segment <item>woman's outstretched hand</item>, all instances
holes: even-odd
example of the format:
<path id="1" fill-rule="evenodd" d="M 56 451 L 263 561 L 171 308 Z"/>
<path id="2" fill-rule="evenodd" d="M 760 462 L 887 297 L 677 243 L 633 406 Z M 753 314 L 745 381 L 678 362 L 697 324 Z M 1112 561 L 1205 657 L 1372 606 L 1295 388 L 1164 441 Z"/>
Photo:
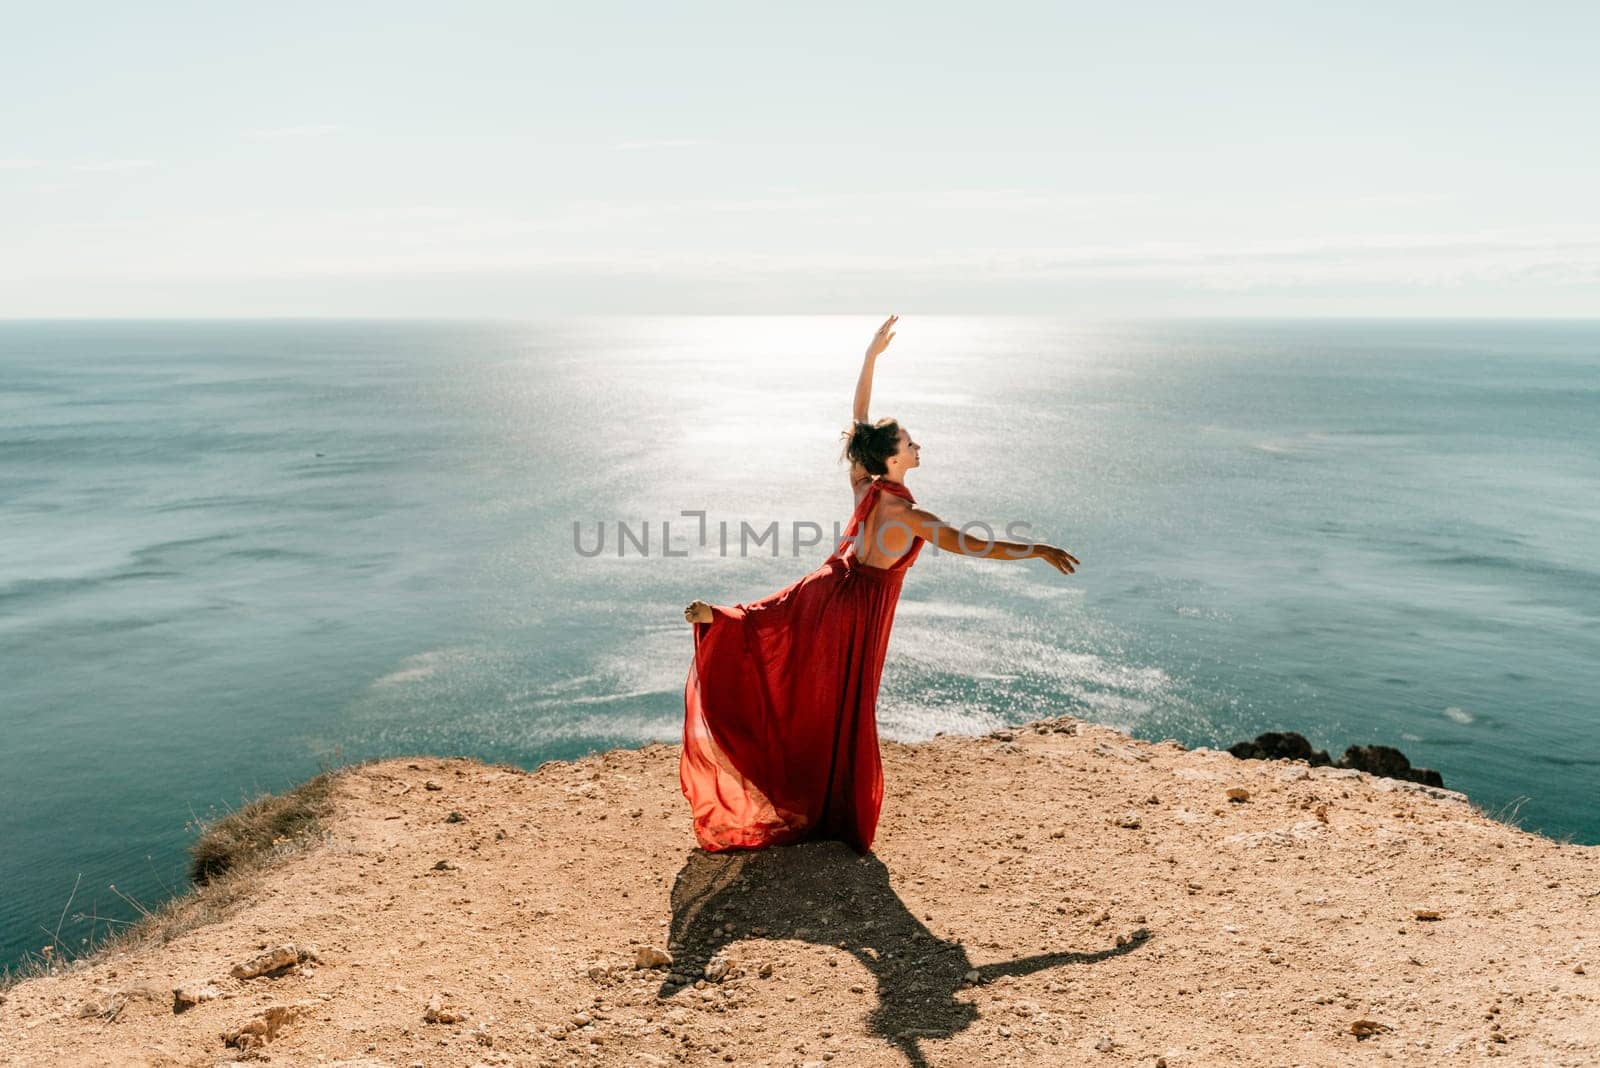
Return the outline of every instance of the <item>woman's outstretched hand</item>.
<path id="1" fill-rule="evenodd" d="M 898 319 L 898 315 L 891 315 L 878 330 L 868 348 L 866 354 L 868 359 L 874 359 L 885 350 L 894 336 L 893 329 Z"/>
<path id="2" fill-rule="evenodd" d="M 1046 544 L 1035 545 L 1035 555 L 1065 574 L 1073 574 L 1079 561 L 1065 550 L 1058 547 Z"/>

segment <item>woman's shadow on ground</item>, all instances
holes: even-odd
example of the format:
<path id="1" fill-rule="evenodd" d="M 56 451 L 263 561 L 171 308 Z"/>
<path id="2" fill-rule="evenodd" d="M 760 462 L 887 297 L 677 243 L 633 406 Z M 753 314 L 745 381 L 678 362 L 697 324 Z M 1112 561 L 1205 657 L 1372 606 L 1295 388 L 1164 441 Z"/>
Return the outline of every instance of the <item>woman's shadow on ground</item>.
<path id="1" fill-rule="evenodd" d="M 899 1048 L 914 1067 L 926 1065 L 917 1041 L 921 1038 L 949 1038 L 971 1024 L 979 1016 L 975 1005 L 955 998 L 975 970 L 983 983 L 1005 975 L 1019 976 L 1062 965 L 1089 964 L 1136 949 L 1150 937 L 1142 927 L 1123 945 L 1090 952 L 1060 951 L 974 967 L 963 944 L 939 939 L 914 917 L 891 887 L 887 869 L 874 854 L 859 855 L 840 841 L 819 841 L 760 850 L 711 853 L 696 849 L 678 875 L 673 890 L 669 949 L 673 958 L 672 971 L 693 979 L 701 976 L 707 963 L 727 945 L 751 939 L 792 939 L 845 949 L 871 971 L 876 981 L 878 1005 L 867 1020 L 870 1033 Z M 681 987 L 665 982 L 657 996 L 671 997 Z"/>

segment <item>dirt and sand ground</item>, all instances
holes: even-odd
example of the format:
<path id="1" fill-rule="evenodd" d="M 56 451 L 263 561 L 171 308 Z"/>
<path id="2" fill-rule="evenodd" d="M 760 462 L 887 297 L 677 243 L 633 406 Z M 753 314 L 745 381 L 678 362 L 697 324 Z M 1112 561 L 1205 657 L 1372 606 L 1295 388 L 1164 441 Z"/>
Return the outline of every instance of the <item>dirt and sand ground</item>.
<path id="1" fill-rule="evenodd" d="M 222 919 L 156 944 L 20 983 L 0 996 L 0 1065 L 211 1065 L 249 1059 L 287 1065 L 1163 1065 L 1535 1064 L 1600 1065 L 1600 848 L 1557 843 L 1493 820 L 1457 794 L 1346 771 L 1141 741 L 1065 717 L 981 738 L 944 736 L 916 745 L 884 743 L 887 801 L 872 855 L 825 842 L 754 852 L 710 855 L 696 848 L 678 783 L 677 745 L 613 751 L 528 772 L 464 759 L 401 758 L 342 771 L 319 840 L 265 871 Z M 194 1003 L 175 1012 L 177 988 Z"/>

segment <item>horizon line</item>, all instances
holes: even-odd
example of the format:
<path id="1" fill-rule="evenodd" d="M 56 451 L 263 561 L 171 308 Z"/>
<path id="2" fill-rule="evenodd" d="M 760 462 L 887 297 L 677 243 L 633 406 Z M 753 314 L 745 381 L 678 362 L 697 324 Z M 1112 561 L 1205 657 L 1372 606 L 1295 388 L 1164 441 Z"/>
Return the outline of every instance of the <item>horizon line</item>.
<path id="1" fill-rule="evenodd" d="M 0 316 L 0 324 L 171 323 L 225 322 L 500 323 L 620 319 L 811 318 L 852 318 L 888 314 L 882 311 L 857 312 L 624 312 L 545 314 L 521 316 L 493 315 L 441 315 L 407 316 L 349 314 L 329 315 L 282 314 L 278 315 L 44 316 Z M 938 312 L 900 314 L 901 318 L 930 319 L 1012 319 L 1069 320 L 1080 322 L 1205 322 L 1284 321 L 1307 322 L 1600 322 L 1600 315 L 1537 315 L 1521 314 L 1485 315 L 1279 314 L 1156 314 L 1080 315 L 1069 313 L 1024 312 Z"/>

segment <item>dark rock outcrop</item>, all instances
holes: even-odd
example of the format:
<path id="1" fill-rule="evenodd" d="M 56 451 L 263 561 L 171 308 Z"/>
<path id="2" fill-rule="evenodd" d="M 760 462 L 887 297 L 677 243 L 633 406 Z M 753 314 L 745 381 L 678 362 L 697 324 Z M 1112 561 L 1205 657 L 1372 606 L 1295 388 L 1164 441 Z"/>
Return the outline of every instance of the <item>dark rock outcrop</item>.
<path id="1" fill-rule="evenodd" d="M 1240 741 L 1227 750 L 1234 756 L 1241 759 L 1303 759 L 1315 767 L 1332 763 L 1326 750 L 1314 750 L 1306 738 L 1297 732 L 1264 732 L 1253 741 Z"/>
<path id="2" fill-rule="evenodd" d="M 1443 788 L 1443 778 L 1437 770 L 1413 767 L 1403 753 L 1392 747 L 1380 745 L 1348 747 L 1338 763 L 1339 767 L 1352 768 L 1383 777 L 1406 780 Z"/>
<path id="3" fill-rule="evenodd" d="M 1337 762 L 1332 762 L 1327 751 L 1313 749 L 1307 739 L 1297 732 L 1264 732 L 1251 741 L 1241 741 L 1229 747 L 1228 752 L 1240 759 L 1285 759 L 1302 760 L 1313 766 L 1331 765 L 1335 767 L 1359 770 L 1377 776 L 1405 780 L 1442 788 L 1444 784 L 1440 773 L 1432 769 L 1413 767 L 1403 753 L 1392 747 L 1380 745 L 1349 746 Z"/>

